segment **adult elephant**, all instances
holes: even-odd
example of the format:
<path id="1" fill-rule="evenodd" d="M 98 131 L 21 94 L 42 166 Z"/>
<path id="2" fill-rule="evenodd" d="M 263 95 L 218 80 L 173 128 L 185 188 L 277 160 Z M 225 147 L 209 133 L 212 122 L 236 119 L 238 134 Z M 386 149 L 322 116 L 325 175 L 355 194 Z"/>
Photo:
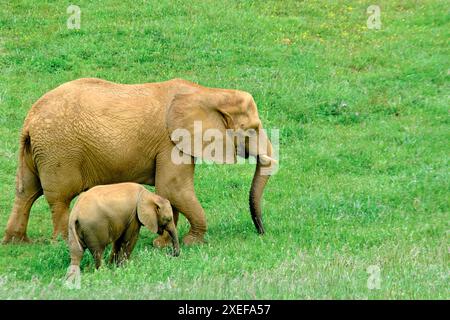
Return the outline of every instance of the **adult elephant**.
<path id="1" fill-rule="evenodd" d="M 174 220 L 177 221 L 179 212 L 183 212 L 190 224 L 190 230 L 183 240 L 185 244 L 202 242 L 206 229 L 206 220 L 204 212 L 194 192 L 194 157 L 203 155 L 200 146 L 200 153 L 188 150 L 184 147 L 178 147 L 189 161 L 173 162 L 174 148 L 173 134 L 178 128 L 194 134 L 194 121 L 201 121 L 203 133 L 209 129 L 216 129 L 223 133 L 226 141 L 234 143 L 233 156 L 239 148 L 258 159 L 250 193 L 250 208 L 253 220 L 259 233 L 264 233 L 261 217 L 261 197 L 269 175 L 261 174 L 265 167 L 272 168 L 275 164 L 272 155 L 271 143 L 263 132 L 256 105 L 251 95 L 243 91 L 208 88 L 180 79 L 175 79 L 164 82 L 132 85 L 118 84 L 95 78 L 84 78 L 66 83 L 47 93 L 34 104 L 26 117 L 20 139 L 19 166 L 17 171 L 15 200 L 3 241 L 28 241 L 26 232 L 31 206 L 42 193 L 51 207 L 54 239 L 60 234 L 66 239 L 70 201 L 79 193 L 97 185 L 124 182 L 134 182 L 156 186 L 156 192 L 170 201 L 174 210 Z M 232 138 L 226 133 L 227 129 L 255 129 L 263 138 L 257 148 L 249 146 L 248 140 Z M 163 246 L 170 244 L 170 237 L 165 234 L 155 239 L 154 245 Z"/>

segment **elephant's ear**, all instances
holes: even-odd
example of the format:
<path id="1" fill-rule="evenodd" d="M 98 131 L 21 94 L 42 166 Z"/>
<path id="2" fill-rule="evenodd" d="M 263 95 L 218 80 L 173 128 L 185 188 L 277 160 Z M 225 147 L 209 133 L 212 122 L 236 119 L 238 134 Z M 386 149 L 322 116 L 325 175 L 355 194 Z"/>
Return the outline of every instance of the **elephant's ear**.
<path id="1" fill-rule="evenodd" d="M 137 207 L 137 215 L 140 222 L 151 231 L 156 234 L 158 230 L 157 206 L 149 195 L 147 191 L 143 191 L 140 195 L 138 200 Z"/>
<path id="2" fill-rule="evenodd" d="M 231 131 L 227 132 L 227 129 L 233 129 L 234 126 L 232 118 L 224 109 L 224 98 L 210 93 L 190 93 L 188 94 L 179 94 L 175 95 L 168 108 L 167 115 L 167 126 L 171 139 L 179 150 L 189 155 L 218 163 L 234 163 L 236 159 L 236 149 L 234 143 L 234 139 Z"/>

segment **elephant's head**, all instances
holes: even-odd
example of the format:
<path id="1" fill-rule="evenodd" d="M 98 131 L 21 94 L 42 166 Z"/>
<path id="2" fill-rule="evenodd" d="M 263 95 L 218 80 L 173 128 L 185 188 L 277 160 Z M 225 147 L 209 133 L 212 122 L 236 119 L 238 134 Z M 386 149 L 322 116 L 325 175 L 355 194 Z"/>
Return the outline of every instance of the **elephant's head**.
<path id="1" fill-rule="evenodd" d="M 253 221 L 259 233 L 264 233 L 260 203 L 264 188 L 272 171 L 276 164 L 274 159 L 272 146 L 263 128 L 254 99 L 250 94 L 242 91 L 234 90 L 214 89 L 199 87 L 192 92 L 176 94 L 170 103 L 167 113 L 167 126 L 172 140 L 183 154 L 201 158 L 219 163 L 236 163 L 236 154 L 245 157 L 253 156 L 258 160 L 250 192 L 250 209 Z"/>
<path id="2" fill-rule="evenodd" d="M 140 222 L 151 231 L 160 235 L 166 230 L 171 237 L 173 245 L 173 255 L 178 256 L 180 251 L 177 230 L 173 218 L 173 213 L 171 205 L 169 201 L 159 196 L 143 190 L 139 198 L 137 206 L 137 215 Z"/>

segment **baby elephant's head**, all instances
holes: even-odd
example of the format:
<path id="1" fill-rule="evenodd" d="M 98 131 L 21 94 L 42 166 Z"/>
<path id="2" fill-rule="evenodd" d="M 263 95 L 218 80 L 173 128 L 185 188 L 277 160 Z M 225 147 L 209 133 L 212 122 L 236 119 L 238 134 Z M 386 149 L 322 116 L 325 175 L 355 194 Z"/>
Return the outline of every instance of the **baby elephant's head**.
<path id="1" fill-rule="evenodd" d="M 162 235 L 165 229 L 172 238 L 174 256 L 179 256 L 179 244 L 177 230 L 173 218 L 173 213 L 171 205 L 169 201 L 157 195 L 151 193 L 147 191 L 143 191 L 139 198 L 137 206 L 137 215 L 140 222 L 151 231 Z"/>

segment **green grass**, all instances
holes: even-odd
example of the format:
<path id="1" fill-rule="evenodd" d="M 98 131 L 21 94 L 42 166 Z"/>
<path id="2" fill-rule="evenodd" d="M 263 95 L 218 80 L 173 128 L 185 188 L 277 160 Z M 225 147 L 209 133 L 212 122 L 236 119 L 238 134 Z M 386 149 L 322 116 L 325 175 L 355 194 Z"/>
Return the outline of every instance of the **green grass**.
<path id="1" fill-rule="evenodd" d="M 0 299 L 30 298 L 35 299 L 73 298 L 176 299 L 204 298 L 275 299 L 347 298 L 368 299 L 449 299 L 449 116 L 449 53 L 450 19 L 447 1 L 375 1 L 381 8 L 382 30 L 368 30 L 366 9 L 372 2 L 352 0 L 340 4 L 330 1 L 102 1 L 101 5 L 86 1 L 75 1 L 82 9 L 80 30 L 68 30 L 66 26 L 68 1 L 28 1 L 1 1 L 0 11 L 0 230 L 4 230 L 13 203 L 19 132 L 26 114 L 33 102 L 46 92 L 64 82 L 81 77 L 98 77 L 125 83 L 153 82 L 180 77 L 208 86 L 246 90 L 255 97 L 265 128 L 280 128 L 280 171 L 269 181 L 264 198 L 264 216 L 267 233 L 263 238 L 257 235 L 250 218 L 247 198 L 254 167 L 250 165 L 222 166 L 197 166 L 196 192 L 206 212 L 209 226 L 206 245 L 183 248 L 179 258 L 170 257 L 168 250 L 156 250 L 151 245 L 154 236 L 144 229 L 130 262 L 122 268 L 106 268 L 95 272 L 90 254 L 84 255 L 82 290 L 63 289 L 61 282 L 69 263 L 68 249 L 63 242 L 51 244 L 51 216 L 45 200 L 41 198 L 32 209 L 29 230 L 33 244 L 0 246 Z M 367 267 L 377 265 L 381 271 L 380 289 L 369 290 Z M 182 236 L 189 228 L 183 217 L 179 229 Z"/>

